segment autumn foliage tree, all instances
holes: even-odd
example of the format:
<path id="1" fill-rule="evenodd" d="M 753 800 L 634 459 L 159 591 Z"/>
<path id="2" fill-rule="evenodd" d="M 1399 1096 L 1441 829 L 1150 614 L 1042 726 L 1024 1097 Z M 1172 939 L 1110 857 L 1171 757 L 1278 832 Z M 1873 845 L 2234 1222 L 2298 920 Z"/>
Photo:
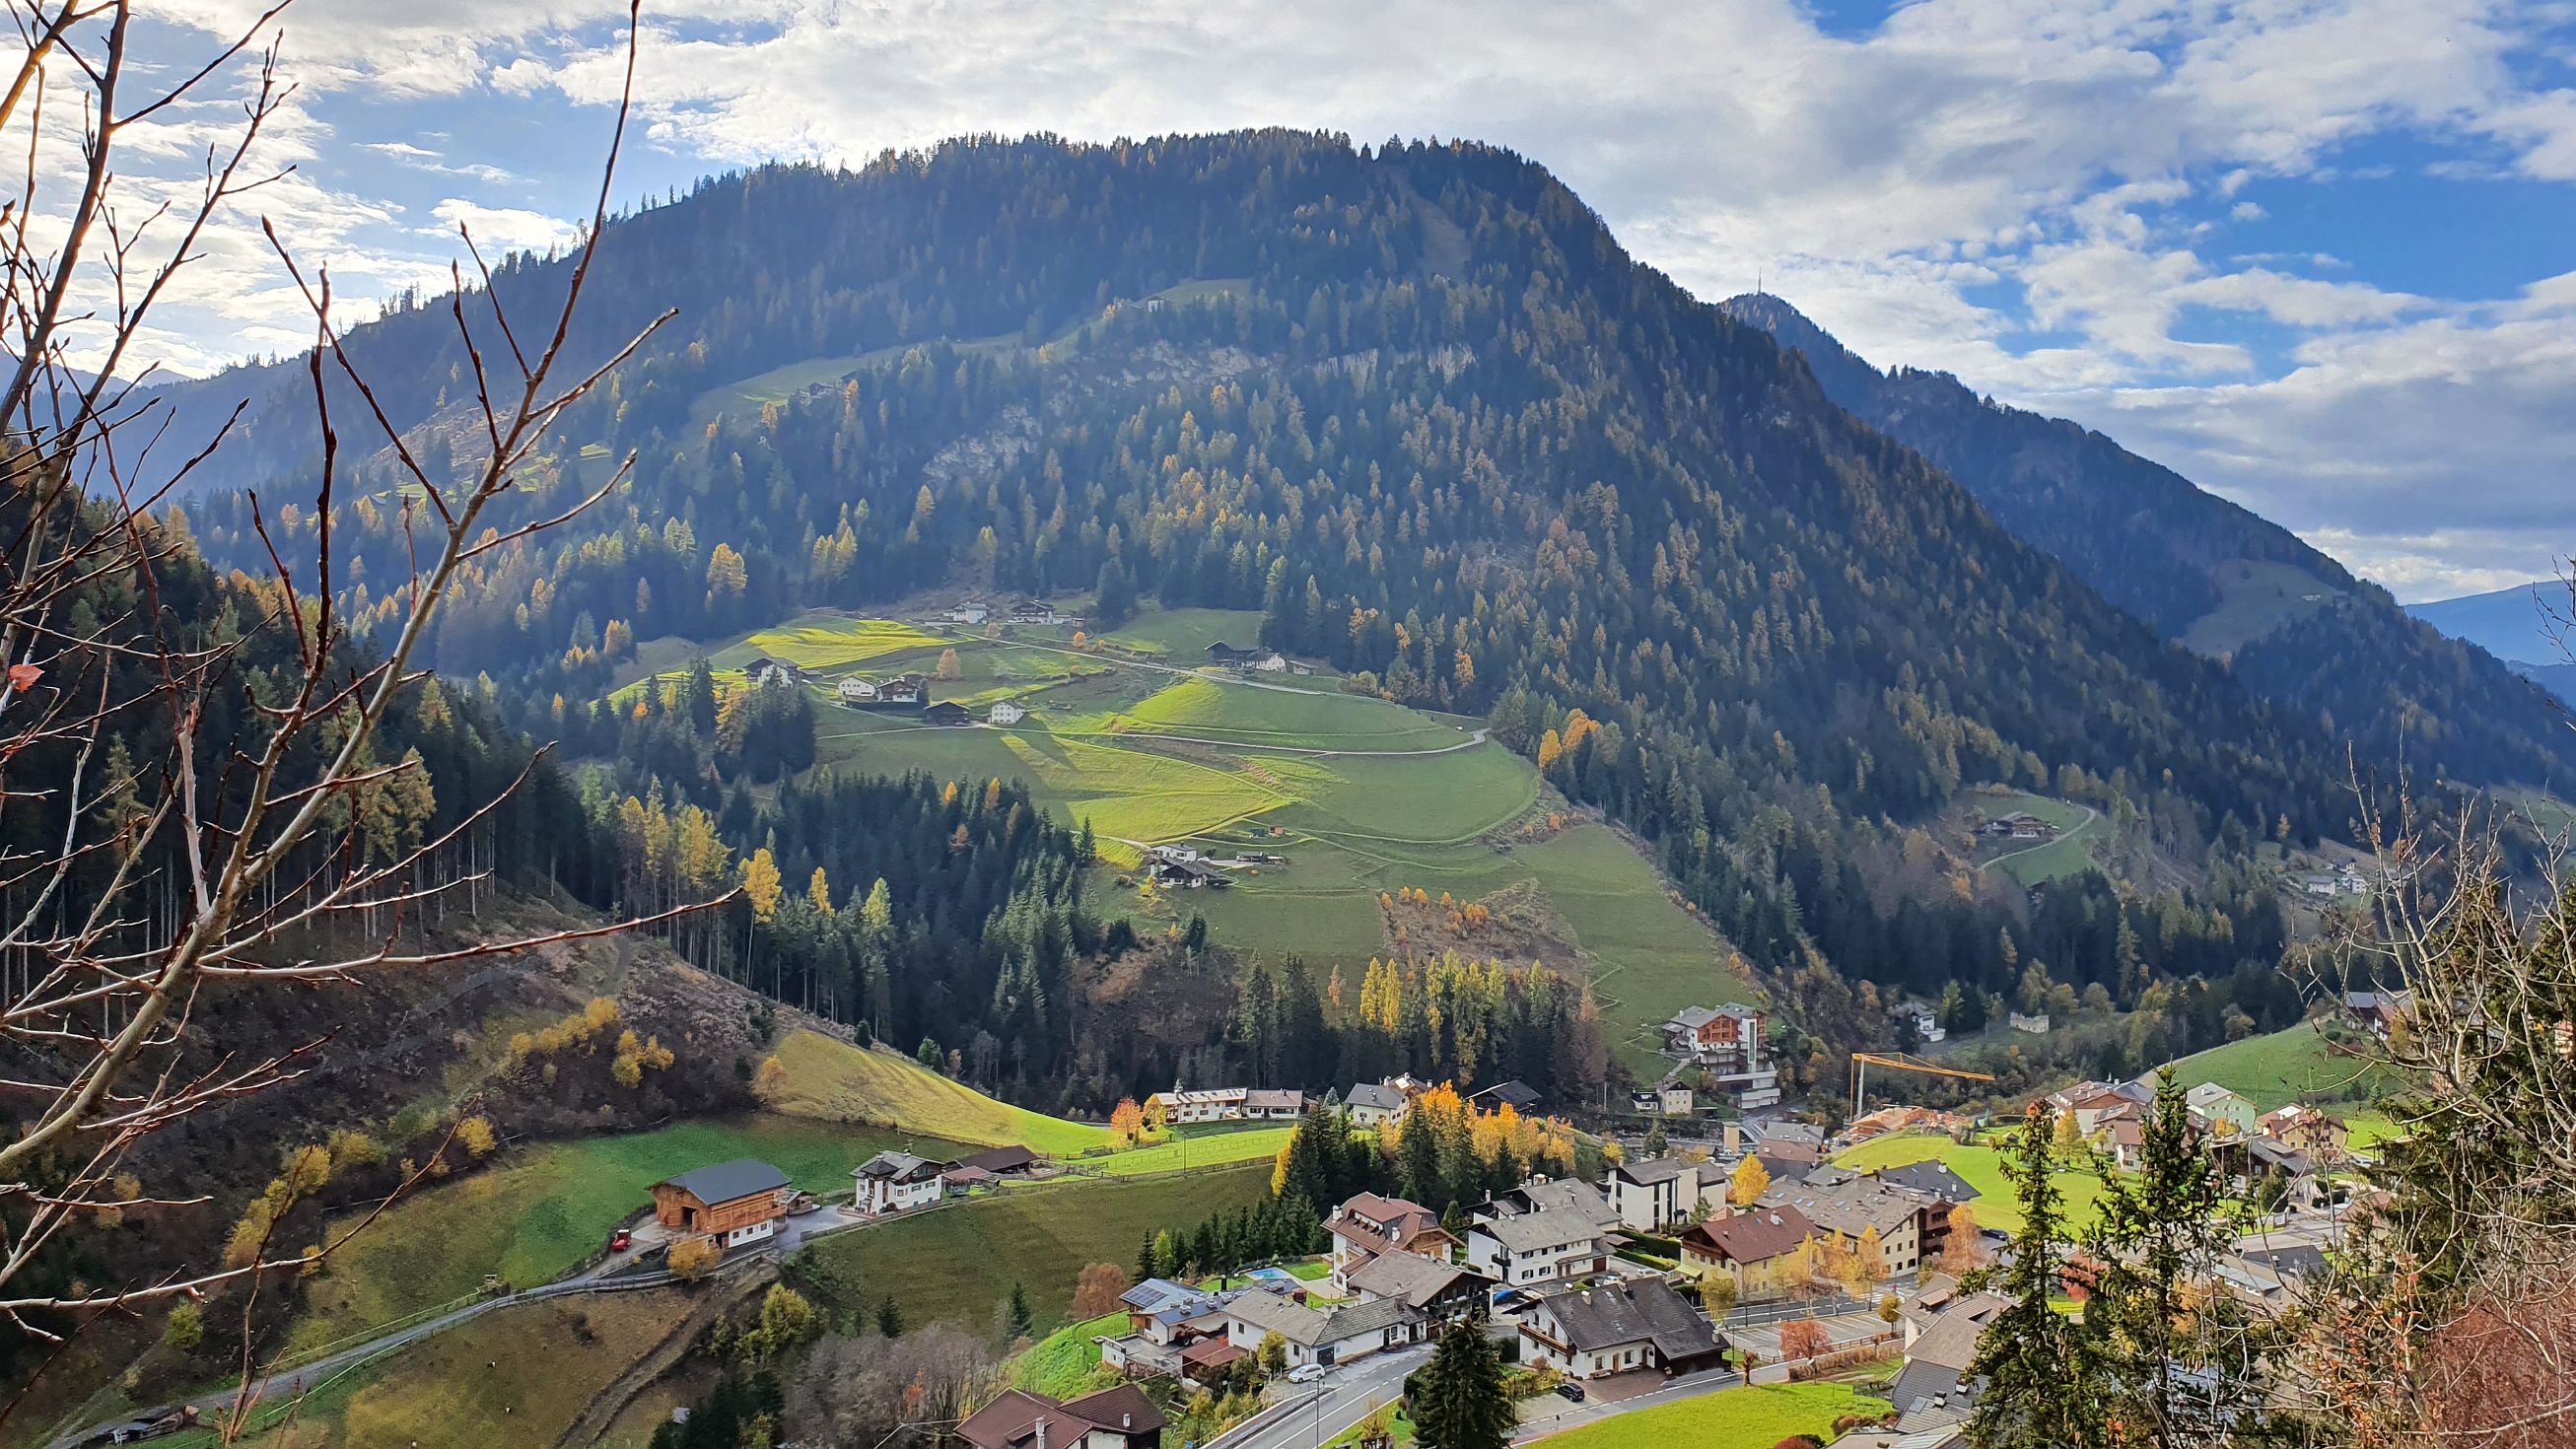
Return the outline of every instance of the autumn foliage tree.
<path id="1" fill-rule="evenodd" d="M 1132 1285 L 1125 1269 L 1116 1263 L 1097 1263 L 1085 1267 L 1080 1273 L 1072 1303 L 1072 1316 L 1077 1320 L 1086 1320 L 1119 1311 L 1122 1298 Z"/>
<path id="2" fill-rule="evenodd" d="M 1812 1319 L 1801 1319 L 1784 1324 L 1780 1332 L 1780 1351 L 1784 1359 L 1811 1359 L 1829 1351 L 1831 1343 L 1829 1335 L 1820 1323 Z"/>
<path id="3" fill-rule="evenodd" d="M 1120 1100 L 1112 1111 L 1109 1123 L 1111 1134 L 1123 1142 L 1132 1143 L 1138 1140 L 1146 1129 L 1145 1111 L 1131 1096 Z"/>

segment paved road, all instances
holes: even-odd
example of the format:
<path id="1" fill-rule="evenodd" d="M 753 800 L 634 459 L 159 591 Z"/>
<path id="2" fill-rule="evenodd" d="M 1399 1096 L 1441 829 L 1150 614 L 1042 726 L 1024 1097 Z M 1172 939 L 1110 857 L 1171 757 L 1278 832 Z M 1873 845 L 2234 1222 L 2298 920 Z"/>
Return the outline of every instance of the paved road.
<path id="1" fill-rule="evenodd" d="M 1319 1386 L 1293 1386 L 1297 1392 L 1278 1412 L 1262 1416 L 1248 1428 L 1230 1430 L 1209 1441 L 1205 1449 L 1316 1449 L 1367 1418 L 1371 1412 L 1401 1396 L 1403 1376 L 1429 1361 L 1432 1350 L 1428 1344 L 1377 1354 L 1330 1371 Z"/>
<path id="2" fill-rule="evenodd" d="M 1656 1407 L 1742 1384 L 1742 1376 L 1731 1369 L 1718 1368 L 1674 1377 L 1661 1387 L 1615 1399 L 1592 1397 L 1579 1406 L 1551 1393 L 1531 1404 L 1540 1411 L 1523 1420 L 1512 1442 L 1525 1443 L 1633 1410 Z"/>

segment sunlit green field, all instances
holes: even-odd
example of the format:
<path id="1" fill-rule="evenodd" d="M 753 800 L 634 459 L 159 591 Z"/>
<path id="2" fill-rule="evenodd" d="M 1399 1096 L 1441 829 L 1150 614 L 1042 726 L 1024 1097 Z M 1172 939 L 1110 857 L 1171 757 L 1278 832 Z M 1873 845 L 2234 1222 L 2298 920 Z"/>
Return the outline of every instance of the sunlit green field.
<path id="1" fill-rule="evenodd" d="M 1172 675 L 1029 631 L 985 632 L 812 614 L 728 643 L 710 656 L 721 667 L 767 654 L 823 670 L 929 670 L 943 651 L 955 649 L 960 678 L 934 684 L 933 696 L 981 706 L 1009 694 L 1033 711 L 1010 727 L 929 728 L 909 716 L 826 707 L 817 712 L 818 767 L 892 774 L 915 770 L 974 784 L 993 777 L 1026 781 L 1040 806 L 1093 830 L 1105 860 L 1104 904 L 1174 921 L 1201 914 L 1222 941 L 1355 976 L 1369 959 L 1399 953 L 1384 931 L 1377 896 L 1409 886 L 1468 902 L 1531 881 L 1544 893 L 1554 937 L 1586 958 L 1614 1045 L 1640 1071 L 1652 1067 L 1656 1025 L 1682 1006 L 1758 999 L 1750 984 L 1724 967 L 1717 938 L 1673 899 L 1652 864 L 1608 827 L 1575 818 L 1549 829 L 1536 769 L 1502 745 L 1475 739 L 1481 721 L 1422 712 L 1306 677 L 1307 689 L 1269 688 L 1219 673 Z M 1280 853 L 1288 863 L 1237 869 L 1228 888 L 1131 897 L 1107 877 L 1139 866 L 1147 846 L 1169 842 Z M 1109 642 L 1157 652 L 1184 668 L 1215 638 L 1249 644 L 1259 616 L 1231 610 L 1148 610 Z"/>
<path id="2" fill-rule="evenodd" d="M 1970 1207 L 1980 1227 L 2014 1230 L 2023 1222 L 2012 1188 L 2002 1172 L 2003 1149 L 1984 1145 L 1962 1146 L 1943 1136 L 1918 1135 L 1880 1138 L 1836 1153 L 1834 1162 L 1859 1172 L 1938 1159 L 1982 1194 Z M 2062 1196 L 2064 1217 L 2071 1231 L 2079 1233 L 2092 1226 L 2102 1191 L 2102 1179 L 2090 1172 L 2062 1170 L 2051 1175 Z"/>
<path id="3" fill-rule="evenodd" d="M 2378 1095 L 2386 1078 L 2364 1059 L 2338 1052 L 2313 1025 L 2303 1023 L 2274 1033 L 2243 1039 L 2182 1059 L 2174 1067 L 2184 1088 L 2212 1081 L 2240 1094 L 2268 1112 L 2295 1101 L 2367 1101 Z"/>

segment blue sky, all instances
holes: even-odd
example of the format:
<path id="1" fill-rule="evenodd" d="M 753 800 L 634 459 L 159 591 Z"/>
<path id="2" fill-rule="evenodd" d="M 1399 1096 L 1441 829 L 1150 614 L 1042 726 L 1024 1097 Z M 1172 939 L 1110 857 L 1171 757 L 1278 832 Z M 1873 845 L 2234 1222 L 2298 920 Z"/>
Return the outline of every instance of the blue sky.
<path id="1" fill-rule="evenodd" d="M 777 159 L 857 160 L 964 131 L 1049 131 L 1089 138 L 1264 124 L 1494 140 L 1547 164 L 1603 212 L 1632 250 L 1711 300 L 1765 282 L 1873 360 L 1943 368 L 2002 399 L 2081 420 L 2286 524 L 2411 600 L 2547 575 L 2576 540 L 2576 0 L 1987 0 L 1425 4 L 1321 0 L 1296 7 L 1070 0 L 675 0 L 645 7 L 641 141 L 629 151 L 622 199 L 659 195 L 707 171 Z M 286 20 L 286 67 L 301 88 L 268 153 L 297 171 L 253 203 L 360 301 L 443 282 L 458 220 L 500 245 L 561 245 L 587 209 L 616 80 L 625 7 L 591 0 L 301 0 Z M 186 305 L 168 314 L 161 355 L 185 371 L 300 345 L 307 335 L 247 213 L 213 241 Z M 164 0 L 146 52 L 175 64 L 252 14 L 251 0 Z M 215 107 L 172 125 L 216 125 Z"/>

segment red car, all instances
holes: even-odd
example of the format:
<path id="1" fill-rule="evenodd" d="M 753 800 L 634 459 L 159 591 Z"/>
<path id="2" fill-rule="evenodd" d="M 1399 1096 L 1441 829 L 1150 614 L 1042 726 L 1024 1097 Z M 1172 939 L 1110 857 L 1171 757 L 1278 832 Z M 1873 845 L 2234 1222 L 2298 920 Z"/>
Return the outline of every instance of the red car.
<path id="1" fill-rule="evenodd" d="M 609 1250 L 613 1252 L 625 1251 L 631 1246 L 632 1240 L 631 1229 L 621 1228 L 613 1232 L 609 1241 Z"/>

